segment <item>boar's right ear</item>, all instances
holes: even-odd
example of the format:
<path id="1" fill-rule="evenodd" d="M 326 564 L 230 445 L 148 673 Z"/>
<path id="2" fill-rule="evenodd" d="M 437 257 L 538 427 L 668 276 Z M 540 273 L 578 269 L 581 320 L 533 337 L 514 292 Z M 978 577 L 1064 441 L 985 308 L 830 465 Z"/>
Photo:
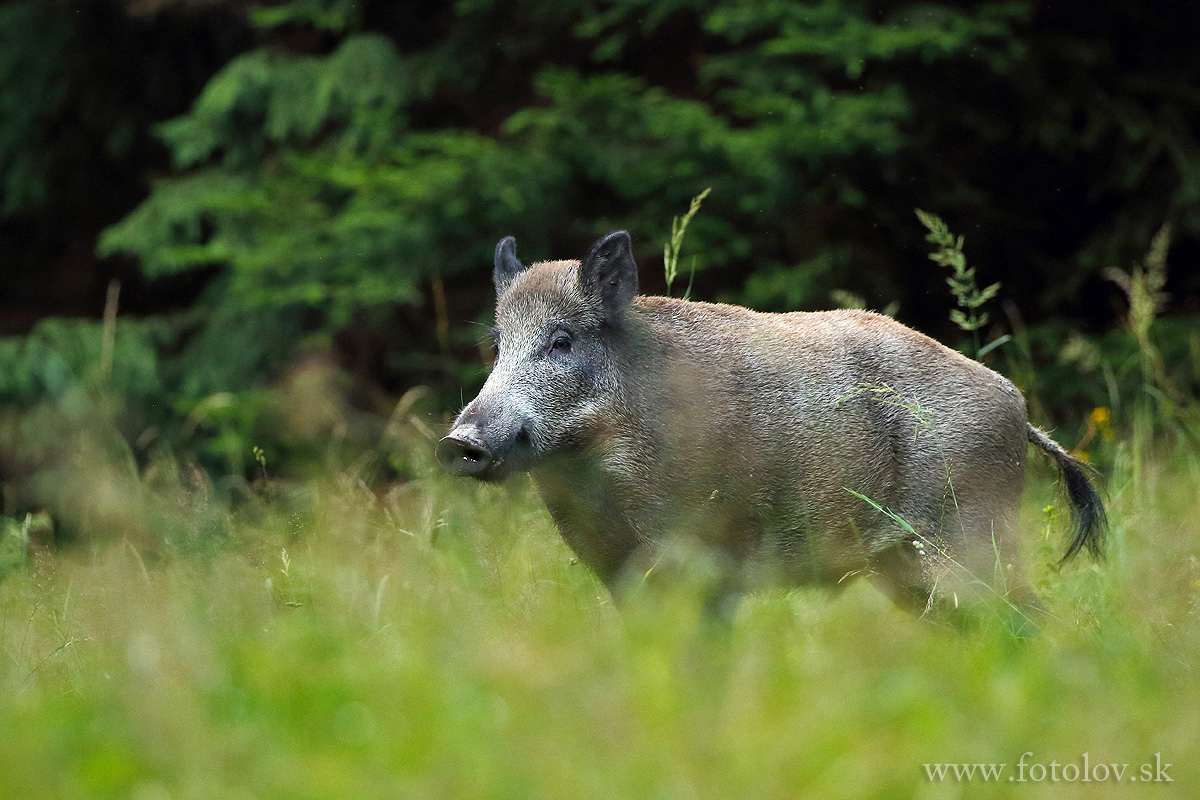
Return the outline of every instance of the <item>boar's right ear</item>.
<path id="1" fill-rule="evenodd" d="M 601 302 L 607 317 L 611 320 L 619 319 L 638 292 L 638 282 L 637 267 L 631 252 L 631 237 L 626 231 L 617 231 L 607 235 L 594 244 L 580 266 L 580 281 L 586 293 Z"/>
<path id="2" fill-rule="evenodd" d="M 527 268 L 516 256 L 516 246 L 515 237 L 507 236 L 499 241 L 495 249 L 493 278 L 498 298 L 515 277 Z"/>

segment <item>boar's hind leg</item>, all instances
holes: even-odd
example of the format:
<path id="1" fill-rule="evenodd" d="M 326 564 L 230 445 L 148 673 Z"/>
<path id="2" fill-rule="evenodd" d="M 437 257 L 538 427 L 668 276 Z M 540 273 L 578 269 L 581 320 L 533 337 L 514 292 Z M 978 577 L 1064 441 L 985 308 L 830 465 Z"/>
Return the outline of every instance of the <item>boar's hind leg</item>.
<path id="1" fill-rule="evenodd" d="M 1026 582 L 1015 552 L 1015 528 L 1010 520 L 998 520 L 1002 528 L 994 533 L 975 532 L 966 543 L 961 537 L 951 537 L 957 547 L 946 544 L 946 539 L 939 535 L 901 542 L 875 555 L 871 561 L 870 580 L 899 607 L 916 615 L 959 630 L 969 629 L 980 620 L 979 612 L 996 613 L 1020 636 L 1034 635 L 1044 615 L 1044 609 Z"/>

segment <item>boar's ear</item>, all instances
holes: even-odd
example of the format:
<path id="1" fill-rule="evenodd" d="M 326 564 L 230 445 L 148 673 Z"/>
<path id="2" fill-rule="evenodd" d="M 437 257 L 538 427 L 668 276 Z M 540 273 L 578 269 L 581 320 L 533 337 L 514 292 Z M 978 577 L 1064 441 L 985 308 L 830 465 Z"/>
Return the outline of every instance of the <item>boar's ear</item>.
<path id="1" fill-rule="evenodd" d="M 516 257 L 516 243 L 514 237 L 509 236 L 500 240 L 495 248 L 493 278 L 498 298 L 517 275 L 528 268 Z"/>
<path id="2" fill-rule="evenodd" d="M 608 318 L 613 320 L 619 318 L 638 292 L 637 266 L 632 255 L 630 235 L 625 231 L 618 231 L 609 234 L 595 243 L 581 264 L 580 271 L 580 280 L 586 294 L 600 301 Z"/>

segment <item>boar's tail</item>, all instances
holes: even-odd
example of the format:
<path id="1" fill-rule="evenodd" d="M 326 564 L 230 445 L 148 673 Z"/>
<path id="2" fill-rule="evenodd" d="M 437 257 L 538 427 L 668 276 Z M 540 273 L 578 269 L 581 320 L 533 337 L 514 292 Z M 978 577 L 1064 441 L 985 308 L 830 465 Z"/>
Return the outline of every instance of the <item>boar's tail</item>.
<path id="1" fill-rule="evenodd" d="M 1093 557 L 1102 560 L 1107 529 L 1107 518 L 1101 499 L 1085 473 L 1082 463 L 1070 455 L 1044 432 L 1027 423 L 1027 437 L 1030 442 L 1053 457 L 1063 473 L 1073 516 L 1077 523 L 1077 530 L 1059 564 L 1065 563 L 1085 547 Z"/>

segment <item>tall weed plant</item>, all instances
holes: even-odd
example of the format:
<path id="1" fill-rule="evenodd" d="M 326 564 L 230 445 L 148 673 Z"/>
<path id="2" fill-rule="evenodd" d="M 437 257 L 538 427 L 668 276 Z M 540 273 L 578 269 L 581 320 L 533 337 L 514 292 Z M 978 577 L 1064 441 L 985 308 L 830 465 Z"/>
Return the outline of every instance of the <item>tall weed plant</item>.
<path id="1" fill-rule="evenodd" d="M 981 344 L 979 331 L 989 323 L 990 315 L 983 307 L 998 294 L 1001 285 L 998 281 L 981 289 L 977 284 L 974 267 L 968 267 L 963 249 L 964 237 L 953 235 L 946 224 L 938 215 L 919 209 L 914 209 L 918 219 L 929 231 L 925 239 L 936 247 L 929 259 L 951 271 L 945 280 L 957 302 L 957 307 L 950 310 L 950 319 L 963 331 L 970 334 L 973 342 L 973 357 L 979 361 L 990 352 L 1011 340 L 1011 335 L 1003 335 L 986 344 Z"/>

